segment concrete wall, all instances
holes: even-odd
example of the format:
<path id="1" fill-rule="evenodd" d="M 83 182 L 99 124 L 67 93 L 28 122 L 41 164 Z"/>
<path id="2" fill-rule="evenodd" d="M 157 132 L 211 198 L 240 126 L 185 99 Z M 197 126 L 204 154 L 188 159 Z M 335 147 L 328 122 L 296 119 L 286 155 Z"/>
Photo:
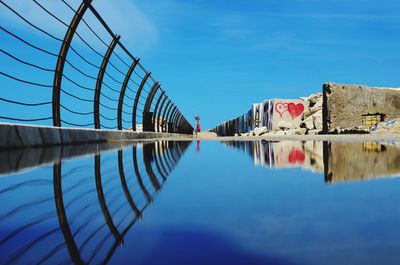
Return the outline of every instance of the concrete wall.
<path id="1" fill-rule="evenodd" d="M 382 88 L 375 88 L 357 85 L 343 85 L 331 83 L 323 84 L 323 95 L 324 99 L 323 106 L 323 128 L 324 132 L 331 132 L 337 128 L 344 129 L 351 129 L 362 124 L 362 115 L 380 113 L 386 114 L 386 121 L 388 121 L 400 117 L 400 89 Z"/>
<path id="2" fill-rule="evenodd" d="M 188 135 L 168 133 L 146 132 L 119 131 L 109 130 L 82 129 L 68 128 L 62 128 L 43 126 L 35 126 L 0 123 L 0 149 L 9 148 L 45 146 L 72 144 L 80 144 L 111 141 L 126 140 L 133 140 L 177 137 L 182 138 L 187 138 L 192 137 L 192 135 Z"/>
<path id="3" fill-rule="evenodd" d="M 272 131 L 278 130 L 281 128 L 289 129 L 293 129 L 300 128 L 301 118 L 303 113 L 305 109 L 308 104 L 303 100 L 299 100 L 293 99 L 292 100 L 286 99 L 274 99 L 274 105 L 272 121 Z"/>

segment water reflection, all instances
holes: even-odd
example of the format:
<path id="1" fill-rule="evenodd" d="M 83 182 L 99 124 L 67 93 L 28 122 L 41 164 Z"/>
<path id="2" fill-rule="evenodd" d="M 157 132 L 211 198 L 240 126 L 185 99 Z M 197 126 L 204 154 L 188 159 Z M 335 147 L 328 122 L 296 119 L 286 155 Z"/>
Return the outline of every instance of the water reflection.
<path id="1" fill-rule="evenodd" d="M 143 212 L 153 200 L 155 195 L 161 190 L 171 172 L 179 161 L 191 142 L 176 142 L 158 141 L 121 148 L 116 152 L 98 153 L 76 161 L 61 160 L 56 157 L 52 165 L 36 170 L 34 174 L 20 174 L 0 178 L 0 198 L 4 203 L 10 200 L 11 204 L 3 203 L 0 213 L 0 260 L 0 264 L 24 263 L 35 264 L 72 263 L 78 264 L 95 263 L 107 263 L 119 246 L 123 245 L 124 236 L 141 217 Z M 12 165 L 8 171 L 19 171 L 18 166 Z M 51 161 L 51 157 L 45 161 Z"/>
<path id="2" fill-rule="evenodd" d="M 324 173 L 324 178 L 327 183 L 339 183 L 343 182 L 364 180 L 383 177 L 387 177 L 400 176 L 400 146 L 395 143 L 364 142 L 319 142 L 315 141 L 295 142 L 288 141 L 280 142 L 269 142 L 264 141 L 229 141 L 224 143 L 229 146 L 240 149 L 250 156 L 251 156 L 255 165 L 262 165 L 271 168 L 278 168 L 299 167 L 316 172 Z"/>

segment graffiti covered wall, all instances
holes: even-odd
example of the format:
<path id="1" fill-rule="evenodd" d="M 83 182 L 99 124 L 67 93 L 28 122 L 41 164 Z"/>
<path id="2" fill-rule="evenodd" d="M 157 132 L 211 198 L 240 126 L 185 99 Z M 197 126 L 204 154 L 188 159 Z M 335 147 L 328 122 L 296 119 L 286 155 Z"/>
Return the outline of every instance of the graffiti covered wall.
<path id="1" fill-rule="evenodd" d="M 287 129 L 295 129 L 300 127 L 301 119 L 303 112 L 305 111 L 306 105 L 305 101 L 301 100 L 274 99 L 274 104 L 272 120 L 272 130 Z"/>
<path id="2" fill-rule="evenodd" d="M 247 133 L 256 128 L 263 128 L 264 132 L 292 129 L 299 129 L 302 121 L 302 116 L 308 105 L 304 100 L 298 99 L 268 99 L 260 103 L 256 103 L 252 104 L 251 108 L 247 113 L 218 125 L 213 131 L 222 136 L 231 136 L 242 133 Z"/>

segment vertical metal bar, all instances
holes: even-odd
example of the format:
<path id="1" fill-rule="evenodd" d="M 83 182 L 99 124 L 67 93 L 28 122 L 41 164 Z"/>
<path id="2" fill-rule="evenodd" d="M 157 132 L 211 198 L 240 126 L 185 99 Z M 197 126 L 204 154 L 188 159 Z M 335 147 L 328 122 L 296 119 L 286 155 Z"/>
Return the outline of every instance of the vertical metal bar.
<path id="1" fill-rule="evenodd" d="M 150 91 L 146 100 L 145 105 L 143 110 L 142 121 L 143 127 L 143 131 L 154 131 L 154 127 L 152 123 L 152 117 L 153 113 L 150 112 L 151 105 L 155 95 L 160 87 L 160 83 L 159 82 L 155 82 Z"/>
<path id="2" fill-rule="evenodd" d="M 177 129 L 177 121 L 179 118 L 181 114 L 179 110 L 178 111 L 174 118 L 172 122 L 173 126 L 172 127 L 174 133 L 178 132 L 176 131 Z"/>
<path id="3" fill-rule="evenodd" d="M 65 63 L 66 59 L 73 37 L 80 22 L 83 16 L 93 0 L 84 0 L 79 7 L 74 16 L 66 33 L 60 49 L 55 70 L 54 78 L 53 82 L 52 103 L 53 125 L 57 127 L 61 127 L 60 101 L 60 96 L 61 86 L 64 68 Z"/>
<path id="4" fill-rule="evenodd" d="M 146 112 L 150 111 L 150 108 L 155 95 L 157 91 L 160 87 L 160 83 L 158 82 L 156 82 L 152 87 L 149 93 L 145 103 L 144 110 L 142 111 Z"/>
<path id="5" fill-rule="evenodd" d="M 177 107 L 173 105 L 175 104 L 171 104 L 171 105 L 166 115 L 165 120 L 166 125 L 165 130 L 165 132 L 168 132 L 169 128 L 169 121 L 171 110 L 175 110 Z"/>
<path id="6" fill-rule="evenodd" d="M 180 123 L 182 116 L 182 115 L 183 114 L 179 113 L 174 123 L 175 132 L 177 133 L 181 133 L 180 127 Z"/>
<path id="7" fill-rule="evenodd" d="M 125 96 L 127 86 L 129 82 L 131 76 L 134 70 L 138 63 L 139 63 L 140 59 L 138 58 L 139 59 L 135 59 L 129 69 L 126 75 L 122 86 L 121 89 L 119 100 L 118 109 L 118 130 L 122 130 L 123 129 L 122 124 L 122 113 L 123 103 Z"/>
<path id="8" fill-rule="evenodd" d="M 95 92 L 94 99 L 94 121 L 95 129 L 101 129 L 99 112 L 100 110 L 100 98 L 104 75 L 110 58 L 115 47 L 119 41 L 120 37 L 119 35 L 115 35 L 113 39 L 108 48 L 103 58 L 103 60 L 98 74 Z"/>
<path id="9" fill-rule="evenodd" d="M 162 91 L 161 95 L 159 96 L 155 106 L 153 116 L 152 123 L 154 127 L 154 131 L 156 131 L 156 118 L 158 114 L 158 108 L 162 99 L 163 99 L 165 95 L 165 91 Z M 158 127 L 157 130 L 158 132 Z"/>
<path id="10" fill-rule="evenodd" d="M 180 112 L 178 116 L 178 117 L 175 122 L 175 127 L 178 133 L 183 133 L 181 132 L 180 123 L 181 121 L 183 116 Z"/>
<path id="11" fill-rule="evenodd" d="M 147 72 L 143 79 L 142 80 L 137 91 L 134 103 L 132 114 L 132 130 L 135 131 L 136 131 L 136 118 L 137 108 L 141 92 L 142 92 L 144 86 L 151 74 L 151 72 Z"/>
<path id="12" fill-rule="evenodd" d="M 174 106 L 172 109 L 172 111 L 168 112 L 167 116 L 167 120 L 166 118 L 168 126 L 167 128 L 167 132 L 170 132 L 171 130 L 171 121 L 172 113 L 173 115 L 176 110 L 177 110 L 177 106 Z"/>
<path id="13" fill-rule="evenodd" d="M 171 115 L 171 119 L 170 123 L 171 125 L 170 132 L 174 132 L 175 126 L 174 121 L 175 123 L 175 120 L 179 113 L 179 109 L 177 108 L 175 112 L 172 114 Z"/>
<path id="14" fill-rule="evenodd" d="M 67 216 L 65 211 L 65 207 L 63 199 L 62 188 L 61 162 L 60 160 L 54 164 L 53 169 L 53 180 L 54 196 L 56 207 L 59 224 L 63 234 L 68 250 L 70 256 L 72 260 L 75 264 L 84 264 L 84 263 L 80 255 L 80 253 L 75 241 L 72 233 L 70 229 Z"/>
<path id="15" fill-rule="evenodd" d="M 161 132 L 164 132 L 165 128 L 164 130 L 164 125 L 166 129 L 166 114 L 167 110 L 169 110 L 172 106 L 174 104 L 170 104 L 173 102 L 169 99 L 168 98 L 168 102 L 163 112 L 162 117 Z"/>
<path id="16" fill-rule="evenodd" d="M 160 130 L 160 123 L 161 113 L 163 109 L 163 107 L 165 103 L 168 98 L 168 96 L 166 96 L 163 100 L 161 104 L 160 108 L 158 112 L 157 119 L 156 117 L 157 121 L 156 119 L 157 125 L 157 132 L 161 131 Z"/>

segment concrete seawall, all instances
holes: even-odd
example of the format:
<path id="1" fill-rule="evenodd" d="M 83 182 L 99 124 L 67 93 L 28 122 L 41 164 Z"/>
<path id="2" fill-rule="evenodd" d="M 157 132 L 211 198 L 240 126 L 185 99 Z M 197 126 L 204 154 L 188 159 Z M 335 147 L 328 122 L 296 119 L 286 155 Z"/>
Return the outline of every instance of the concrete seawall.
<path id="1" fill-rule="evenodd" d="M 166 138 L 177 138 L 188 139 L 193 137 L 191 135 L 169 133 L 147 132 L 117 131 L 111 130 L 80 129 L 72 128 L 63 128 L 44 126 L 39 126 L 21 125 L 4 123 L 0 123 L 0 149 L 28 147 L 51 146 L 73 144 L 82 144 L 111 141 L 132 140 L 138 140 Z"/>

